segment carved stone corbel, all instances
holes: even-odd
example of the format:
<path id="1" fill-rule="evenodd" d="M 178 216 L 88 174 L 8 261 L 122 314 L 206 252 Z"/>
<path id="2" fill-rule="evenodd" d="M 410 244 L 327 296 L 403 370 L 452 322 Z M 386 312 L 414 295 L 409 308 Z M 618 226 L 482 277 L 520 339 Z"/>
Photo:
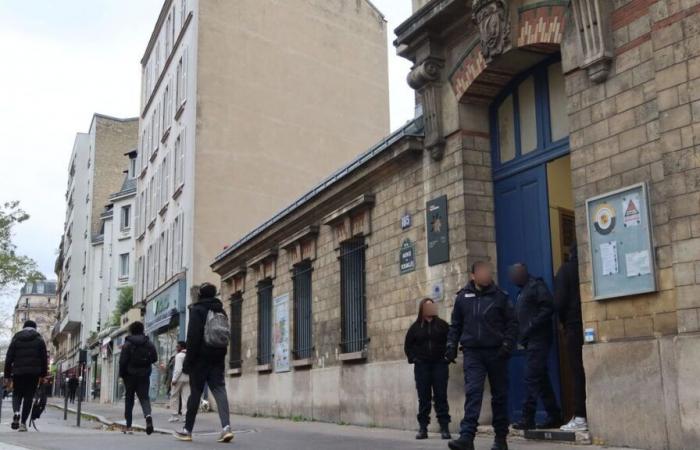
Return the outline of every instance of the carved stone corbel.
<path id="1" fill-rule="evenodd" d="M 508 2 L 505 0 L 473 0 L 472 5 L 473 19 L 477 26 L 479 31 L 481 48 L 483 56 L 487 64 L 491 63 L 494 58 L 504 53 L 510 48 L 511 42 L 511 28 Z"/>
<path id="2" fill-rule="evenodd" d="M 407 79 L 409 86 L 416 90 L 421 97 L 421 101 L 423 112 L 425 135 L 424 144 L 434 160 L 438 160 L 442 159 L 444 152 L 445 142 L 443 134 L 442 119 L 441 80 L 441 72 L 445 62 L 442 59 L 434 57 L 428 57 L 420 63 L 415 65 L 409 73 Z"/>
<path id="3" fill-rule="evenodd" d="M 571 5 L 576 26 L 576 31 L 578 46 L 583 58 L 581 67 L 586 69 L 589 77 L 594 83 L 600 83 L 606 80 L 609 74 L 613 56 L 612 34 L 610 24 L 611 2 L 607 0 L 572 0 Z"/>

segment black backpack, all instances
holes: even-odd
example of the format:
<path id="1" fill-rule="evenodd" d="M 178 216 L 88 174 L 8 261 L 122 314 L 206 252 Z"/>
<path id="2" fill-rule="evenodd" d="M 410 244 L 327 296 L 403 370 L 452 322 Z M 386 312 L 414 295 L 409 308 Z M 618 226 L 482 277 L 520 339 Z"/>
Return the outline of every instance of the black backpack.
<path id="1" fill-rule="evenodd" d="M 131 366 L 135 368 L 148 368 L 152 363 L 151 353 L 149 343 L 147 340 L 140 344 L 133 344 L 132 342 L 133 347 L 131 357 Z"/>

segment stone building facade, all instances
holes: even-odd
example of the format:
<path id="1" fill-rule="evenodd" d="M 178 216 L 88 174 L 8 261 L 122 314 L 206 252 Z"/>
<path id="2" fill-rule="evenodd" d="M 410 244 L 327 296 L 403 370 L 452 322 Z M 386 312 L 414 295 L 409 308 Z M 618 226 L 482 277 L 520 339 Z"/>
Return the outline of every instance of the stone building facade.
<path id="1" fill-rule="evenodd" d="M 56 319 L 56 314 L 58 306 L 56 287 L 56 281 L 40 281 L 28 282 L 22 288 L 14 310 L 12 329 L 13 334 L 21 330 L 26 320 L 32 320 L 37 323 L 37 330 L 41 335 L 47 344 L 50 359 L 55 355 L 50 346 L 52 329 Z"/>
<path id="2" fill-rule="evenodd" d="M 700 416 L 698 387 L 700 279 L 700 155 L 696 147 L 698 56 L 700 9 L 695 1 L 615 0 L 474 0 L 415 1 L 418 10 L 396 30 L 396 51 L 414 63 L 407 81 L 416 91 L 422 115 L 220 254 L 211 266 L 222 277 L 222 298 L 241 308 L 231 318 L 240 319 L 241 349 L 230 374 L 231 404 L 238 411 L 407 428 L 414 426 L 415 402 L 411 370 L 403 359 L 401 344 L 420 297 L 436 295 L 446 319 L 454 292 L 466 282 L 469 264 L 478 259 L 492 260 L 498 268 L 500 284 L 509 289 L 504 270 L 521 259 L 549 283 L 565 255 L 566 244 L 578 242 L 583 318 L 593 337 L 583 348 L 587 373 L 589 425 L 595 442 L 648 449 L 691 449 L 700 448 Z M 655 289 L 649 293 L 597 299 L 592 266 L 600 254 L 591 251 L 587 200 L 641 182 L 649 190 Z M 290 269 L 308 260 L 311 268 L 312 356 L 293 363 L 288 373 L 284 361 L 269 361 L 260 342 L 261 320 L 279 314 L 291 324 L 290 335 L 295 337 L 295 286 Z M 364 249 L 366 331 L 359 351 L 346 351 L 347 280 L 340 253 L 359 240 Z M 428 255 L 441 238 L 435 227 L 434 207 L 447 213 L 448 255 Z M 461 416 L 461 368 L 452 368 L 450 399 L 454 416 Z M 401 275 L 402 244 L 407 238 L 414 245 L 415 271 Z M 557 364 L 553 373 L 565 411 L 569 409 L 567 372 Z M 512 399 L 517 403 L 521 375 L 516 361 L 511 366 Z M 271 286 L 274 311 L 269 313 L 264 288 Z M 401 228 L 403 217 L 411 217 L 410 227 Z M 289 292 L 289 306 L 284 311 L 284 295 Z M 566 360 L 560 351 L 551 361 Z"/>

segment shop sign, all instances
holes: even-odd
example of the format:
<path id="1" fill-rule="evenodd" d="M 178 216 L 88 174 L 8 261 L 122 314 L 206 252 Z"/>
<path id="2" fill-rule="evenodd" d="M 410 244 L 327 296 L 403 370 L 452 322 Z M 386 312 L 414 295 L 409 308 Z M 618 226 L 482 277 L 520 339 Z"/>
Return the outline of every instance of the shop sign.
<path id="1" fill-rule="evenodd" d="M 180 280 L 169 287 L 153 299 L 147 304 L 145 317 L 144 320 L 147 333 L 166 325 L 172 316 L 178 314 L 184 305 L 182 304 L 183 290 L 181 287 L 185 281 Z"/>
<path id="2" fill-rule="evenodd" d="M 444 195 L 435 199 L 428 201 L 426 205 L 426 220 L 427 240 L 428 262 L 429 266 L 433 266 L 439 264 L 449 261 L 449 231 L 447 211 L 447 197 Z"/>
<path id="3" fill-rule="evenodd" d="M 415 257 L 415 247 L 413 243 L 410 239 L 404 239 L 401 245 L 400 252 L 399 265 L 400 273 L 401 275 L 409 273 L 414 271 L 416 266 Z"/>

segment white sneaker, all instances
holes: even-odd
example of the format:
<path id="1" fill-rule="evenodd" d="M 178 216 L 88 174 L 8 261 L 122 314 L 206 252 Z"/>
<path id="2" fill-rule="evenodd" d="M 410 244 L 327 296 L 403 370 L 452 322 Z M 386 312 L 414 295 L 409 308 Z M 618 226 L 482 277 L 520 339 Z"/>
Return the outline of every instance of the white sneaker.
<path id="1" fill-rule="evenodd" d="M 168 422 L 172 423 L 177 422 L 180 420 L 179 416 L 175 415 L 172 415 L 168 420 Z"/>
<path id="2" fill-rule="evenodd" d="M 586 418 L 580 417 L 573 417 L 568 423 L 560 427 L 560 430 L 565 431 L 573 432 L 580 431 L 587 431 L 588 427 Z"/>

